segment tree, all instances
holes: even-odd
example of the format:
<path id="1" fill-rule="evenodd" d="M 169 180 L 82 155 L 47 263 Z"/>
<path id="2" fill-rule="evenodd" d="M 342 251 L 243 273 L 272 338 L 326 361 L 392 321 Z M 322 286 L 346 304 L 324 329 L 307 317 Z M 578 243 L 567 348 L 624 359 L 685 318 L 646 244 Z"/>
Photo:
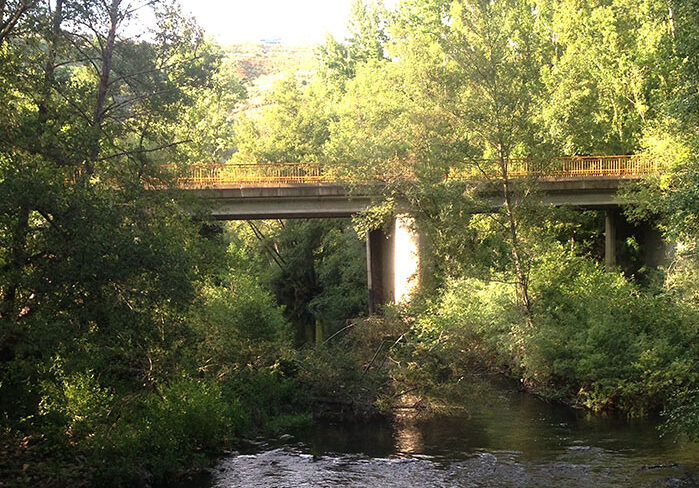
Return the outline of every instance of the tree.
<path id="1" fill-rule="evenodd" d="M 317 56 L 323 69 L 322 74 L 333 87 L 342 91 L 346 82 L 354 77 L 360 65 L 370 60 L 380 60 L 385 59 L 385 45 L 388 40 L 386 29 L 388 15 L 382 0 L 367 2 L 363 0 L 354 0 L 351 7 L 348 29 L 351 36 L 343 42 L 339 42 L 329 35 L 324 43 L 317 48 Z"/>
<path id="2" fill-rule="evenodd" d="M 541 115 L 547 138 L 557 145 L 564 154 L 630 154 L 637 152 L 644 126 L 659 115 L 659 102 L 664 96 L 668 80 L 667 64 L 660 55 L 659 50 L 668 30 L 666 2 L 640 2 L 636 0 L 617 0 L 610 2 L 544 2 L 541 7 L 553 45 L 553 63 L 545 68 L 544 77 L 549 95 L 542 107 Z"/>
<path id="3" fill-rule="evenodd" d="M 242 115 L 238 117 L 236 133 L 234 139 L 237 151 L 232 157 L 233 161 L 246 164 L 255 163 L 294 163 L 317 162 L 322 159 L 323 146 L 328 138 L 328 125 L 332 115 L 324 87 L 315 81 L 305 85 L 298 81 L 294 75 L 288 74 L 266 96 L 266 105 L 260 114 Z"/>
<path id="4" fill-rule="evenodd" d="M 168 5 L 153 5 L 159 24 L 151 42 L 122 38 L 125 23 L 136 20 L 137 10 L 132 2 L 77 2 L 58 0 L 49 7 L 36 8 L 32 28 L 11 31 L 13 36 L 0 49 L 3 60 L 0 87 L 2 137 L 0 141 L 0 365 L 1 411 L 11 420 L 39 413 L 43 382 L 62 382 L 51 365 L 60 360 L 62 373 L 68 376 L 98 369 L 101 388 L 151 392 L 178 366 L 173 356 L 189 332 L 182 317 L 196 295 L 197 281 L 211 269 L 201 257 L 205 249 L 188 216 L 167 187 L 170 181 L 160 164 L 179 159 L 185 140 L 178 137 L 193 130 L 181 127 L 180 113 L 196 105 L 198 96 L 207 92 L 221 63 L 222 51 L 202 42 L 200 30 Z M 234 97 L 240 96 L 239 85 L 230 82 Z"/>
<path id="5" fill-rule="evenodd" d="M 250 222 L 231 226 L 240 254 L 263 257 L 262 262 L 257 264 L 255 271 L 285 309 L 285 316 L 296 327 L 296 342 L 301 344 L 313 341 L 316 323 L 320 323 L 330 333 L 334 332 L 349 319 L 362 315 L 366 309 L 366 289 L 365 246 L 357 236 L 349 219 L 315 219 L 306 221 L 300 220 Z"/>
<path id="6" fill-rule="evenodd" d="M 2 0 L 0 3 L 0 49 L 4 42 L 12 35 L 14 30 L 38 7 L 40 2 L 37 0 Z"/>
<path id="7" fill-rule="evenodd" d="M 459 89 L 463 105 L 458 106 L 464 126 L 472 136 L 471 143 L 477 146 L 484 157 L 495 159 L 499 170 L 507 229 L 511 247 L 515 274 L 519 284 L 520 296 L 531 326 L 531 305 L 528 287 L 528 276 L 519 237 L 515 197 L 509 173 L 513 158 L 519 155 L 531 158 L 538 156 L 533 139 L 535 132 L 533 117 L 543 89 L 539 75 L 545 60 L 545 51 L 541 36 L 542 20 L 535 7 L 527 1 L 513 1 L 497 2 L 477 1 L 469 4 L 453 3 L 451 13 L 454 22 L 444 40 L 445 50 L 457 65 L 462 83 Z"/>

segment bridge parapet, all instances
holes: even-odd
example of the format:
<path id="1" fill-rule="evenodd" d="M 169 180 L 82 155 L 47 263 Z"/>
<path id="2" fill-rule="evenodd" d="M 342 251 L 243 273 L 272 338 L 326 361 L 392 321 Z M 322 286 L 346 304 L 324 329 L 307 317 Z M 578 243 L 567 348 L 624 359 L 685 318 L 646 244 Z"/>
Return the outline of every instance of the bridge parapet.
<path id="1" fill-rule="evenodd" d="M 533 177 L 556 178 L 633 177 L 639 177 L 657 173 L 661 169 L 655 162 L 637 155 L 600 155 L 596 156 L 580 156 L 558 157 L 548 160 L 513 159 L 508 162 L 508 175 L 514 178 Z M 456 180 L 472 178 L 477 176 L 498 177 L 500 173 L 500 169 L 495 162 L 489 161 L 482 164 L 473 164 L 466 170 L 456 170 L 449 176 Z"/>
<path id="2" fill-rule="evenodd" d="M 182 170 L 177 181 L 182 188 L 209 188 L 238 186 L 299 185 L 336 184 L 340 182 L 334 171 L 321 163 L 309 162 L 302 163 L 226 164 L 197 164 L 188 166 Z M 660 168 L 656 163 L 636 155 L 582 156 L 560 157 L 547 161 L 539 161 L 523 159 L 514 159 L 509 161 L 508 175 L 515 178 L 530 177 L 540 177 L 556 179 L 609 177 L 626 178 L 640 177 L 659 172 Z M 497 177 L 499 173 L 497 165 L 491 161 L 469 164 L 467 168 L 452 168 L 444 180 L 451 181 L 458 181 L 482 177 Z M 380 182 L 381 178 L 367 176 L 366 182 Z"/>

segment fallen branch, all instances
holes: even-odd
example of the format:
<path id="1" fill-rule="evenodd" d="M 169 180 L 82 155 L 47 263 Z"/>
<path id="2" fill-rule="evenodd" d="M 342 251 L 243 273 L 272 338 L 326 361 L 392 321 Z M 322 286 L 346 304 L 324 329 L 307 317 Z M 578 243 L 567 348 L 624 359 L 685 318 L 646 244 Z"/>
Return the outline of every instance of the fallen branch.
<path id="1" fill-rule="evenodd" d="M 350 323 L 350 324 L 333 334 L 324 341 L 323 341 L 322 345 L 324 345 L 332 339 L 341 333 L 346 330 L 354 327 L 356 323 Z"/>

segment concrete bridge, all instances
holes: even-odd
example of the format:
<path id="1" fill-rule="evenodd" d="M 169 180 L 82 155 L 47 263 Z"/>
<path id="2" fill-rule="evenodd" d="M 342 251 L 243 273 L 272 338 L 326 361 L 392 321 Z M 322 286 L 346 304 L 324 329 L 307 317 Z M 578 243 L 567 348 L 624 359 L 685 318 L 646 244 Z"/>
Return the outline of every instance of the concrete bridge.
<path id="1" fill-rule="evenodd" d="M 179 178 L 180 186 L 197 194 L 206 202 L 212 216 L 217 220 L 349 217 L 368 208 L 380 193 L 377 182 L 367 182 L 362 191 L 350 192 L 319 164 L 302 164 L 222 165 L 197 165 L 189 167 Z M 616 265 L 615 249 L 620 202 L 616 195 L 623 185 L 659 170 L 654 164 L 633 156 L 593 156 L 587 157 L 558 158 L 543 171 L 527 161 L 518 161 L 511 165 L 510 175 L 514 177 L 535 177 L 540 204 L 603 210 L 607 211 L 605 237 L 605 261 L 610 268 Z M 411 218 L 407 215 L 398 215 L 388 231 L 374 230 L 367 235 L 367 263 L 370 311 L 374 311 L 380 304 L 405 302 L 419 285 L 425 270 L 420 264 L 421 237 L 415 233 Z M 486 182 L 482 195 L 487 206 L 478 211 L 495 211 L 504 204 L 500 187 Z M 447 175 L 446 181 L 457 182 L 484 176 L 482 172 L 463 172 Z M 657 248 L 663 244 L 655 238 Z M 656 258 L 659 251 L 651 254 Z"/>

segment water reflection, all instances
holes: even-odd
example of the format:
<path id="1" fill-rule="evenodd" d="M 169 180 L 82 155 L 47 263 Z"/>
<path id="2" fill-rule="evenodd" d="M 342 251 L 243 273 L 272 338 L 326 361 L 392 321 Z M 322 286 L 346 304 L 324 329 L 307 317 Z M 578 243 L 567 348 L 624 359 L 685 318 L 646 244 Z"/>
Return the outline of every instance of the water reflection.
<path id="1" fill-rule="evenodd" d="M 394 426 L 395 452 L 401 455 L 421 454 L 425 452 L 424 442 L 422 432 L 417 423 L 416 419 L 405 416 L 396 421 Z"/>

